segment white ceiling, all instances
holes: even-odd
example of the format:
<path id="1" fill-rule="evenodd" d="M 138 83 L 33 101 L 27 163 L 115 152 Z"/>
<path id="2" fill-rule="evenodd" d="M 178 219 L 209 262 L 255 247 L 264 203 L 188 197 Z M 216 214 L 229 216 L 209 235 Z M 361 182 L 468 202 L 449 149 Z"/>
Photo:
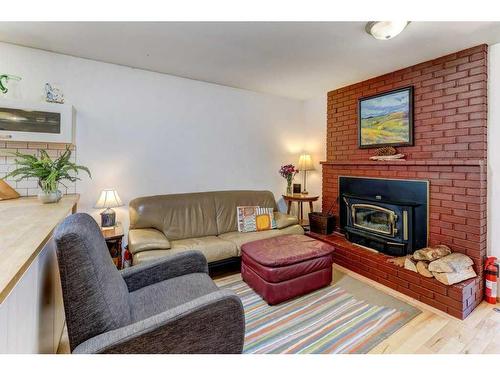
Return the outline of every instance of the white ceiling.
<path id="1" fill-rule="evenodd" d="M 482 43 L 492 44 L 500 42 L 500 22 L 412 22 L 403 33 L 394 39 L 387 41 L 376 40 L 364 32 L 365 22 L 326 22 L 318 23 L 302 22 L 232 23 L 168 22 L 107 22 L 99 23 L 57 22 L 0 22 L 0 41 L 12 43 L 75 56 L 155 71 L 218 84 L 299 99 L 308 99 L 336 88 Z"/>

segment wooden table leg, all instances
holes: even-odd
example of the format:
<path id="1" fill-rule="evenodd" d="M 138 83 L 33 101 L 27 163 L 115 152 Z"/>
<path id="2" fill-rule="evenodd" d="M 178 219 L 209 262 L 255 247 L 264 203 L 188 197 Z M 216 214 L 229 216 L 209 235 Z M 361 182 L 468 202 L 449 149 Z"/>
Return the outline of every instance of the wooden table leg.
<path id="1" fill-rule="evenodd" d="M 303 206 L 301 201 L 298 201 L 299 216 L 300 222 L 301 224 L 303 221 Z"/>
<path id="2" fill-rule="evenodd" d="M 313 202 L 311 201 L 309 201 L 309 207 L 311 214 L 313 211 Z"/>
<path id="3" fill-rule="evenodd" d="M 287 214 L 290 214 L 292 205 L 292 201 L 289 200 L 287 203 Z"/>

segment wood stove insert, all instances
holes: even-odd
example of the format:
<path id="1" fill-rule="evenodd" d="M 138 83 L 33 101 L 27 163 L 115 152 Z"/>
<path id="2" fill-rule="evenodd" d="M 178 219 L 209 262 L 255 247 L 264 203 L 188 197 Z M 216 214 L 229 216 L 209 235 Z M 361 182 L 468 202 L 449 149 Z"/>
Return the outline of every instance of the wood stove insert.
<path id="1" fill-rule="evenodd" d="M 414 251 L 427 246 L 428 234 L 428 180 L 399 180 L 351 177 L 339 177 L 339 203 L 340 227 L 350 241 L 379 251 L 389 255 L 400 256 L 413 253 Z"/>

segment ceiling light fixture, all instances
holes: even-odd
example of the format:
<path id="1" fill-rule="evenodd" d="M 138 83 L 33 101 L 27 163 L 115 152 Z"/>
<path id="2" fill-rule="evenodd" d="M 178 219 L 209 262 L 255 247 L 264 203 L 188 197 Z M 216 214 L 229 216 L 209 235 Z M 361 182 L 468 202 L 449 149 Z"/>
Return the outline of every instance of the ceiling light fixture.
<path id="1" fill-rule="evenodd" d="M 373 21 L 367 23 L 365 29 L 367 33 L 371 35 L 375 38 L 381 40 L 385 40 L 392 39 L 403 31 L 410 22 L 408 21 Z"/>

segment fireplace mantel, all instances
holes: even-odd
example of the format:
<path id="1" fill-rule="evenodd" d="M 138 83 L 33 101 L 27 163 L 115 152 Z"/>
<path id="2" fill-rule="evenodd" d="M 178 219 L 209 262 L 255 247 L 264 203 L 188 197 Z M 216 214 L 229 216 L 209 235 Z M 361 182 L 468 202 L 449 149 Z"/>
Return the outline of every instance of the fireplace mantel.
<path id="1" fill-rule="evenodd" d="M 319 162 L 321 165 L 340 166 L 352 166 L 357 165 L 368 166 L 366 165 L 381 166 L 387 165 L 394 166 L 474 166 L 481 167 L 486 166 L 486 161 L 483 159 L 446 159 L 442 160 L 438 159 L 403 159 L 398 161 L 382 161 L 360 160 L 346 160 L 324 161 Z"/>

